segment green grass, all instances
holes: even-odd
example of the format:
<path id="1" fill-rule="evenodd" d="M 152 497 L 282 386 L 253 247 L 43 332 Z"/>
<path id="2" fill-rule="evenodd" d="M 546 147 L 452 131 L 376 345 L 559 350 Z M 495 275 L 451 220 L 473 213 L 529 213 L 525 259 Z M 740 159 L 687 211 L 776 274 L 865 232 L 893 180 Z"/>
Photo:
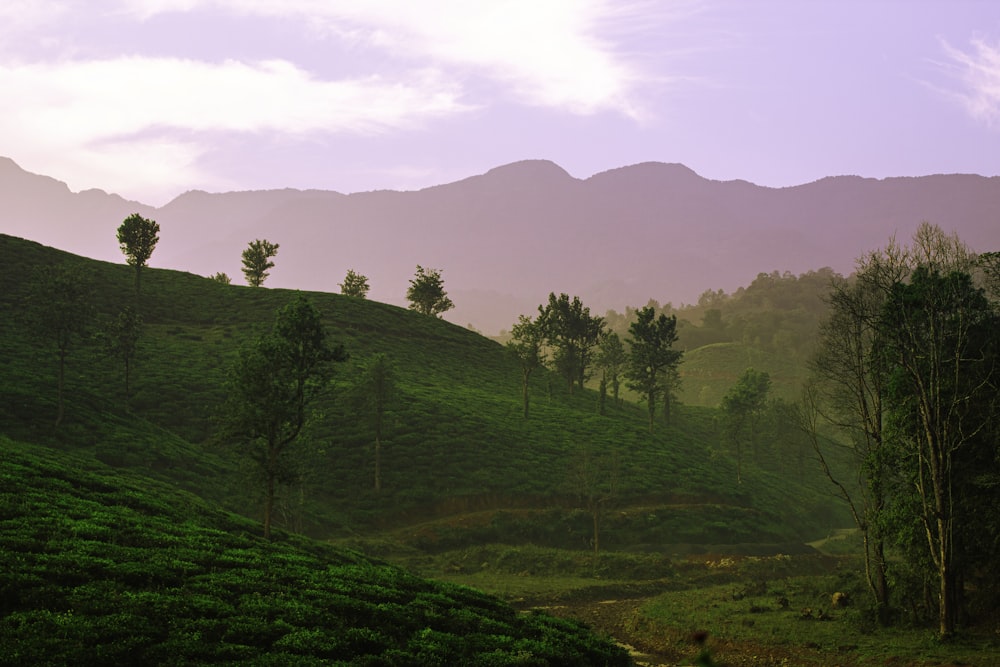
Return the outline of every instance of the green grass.
<path id="1" fill-rule="evenodd" d="M 720 565 L 738 570 L 735 582 L 666 592 L 645 604 L 637 618 L 632 621 L 634 629 L 641 634 L 661 638 L 670 637 L 676 645 L 683 645 L 694 631 L 708 631 L 713 640 L 722 645 L 714 657 L 725 665 L 736 658 L 726 653 L 741 645 L 757 646 L 763 652 L 786 649 L 793 654 L 815 655 L 807 664 L 885 665 L 890 661 L 908 665 L 966 664 L 971 665 L 995 664 L 1000 657 L 1000 641 L 985 632 L 968 633 L 949 643 L 940 643 L 930 629 L 905 628 L 875 629 L 855 602 L 846 607 L 833 607 L 832 596 L 845 583 L 842 576 L 767 576 L 759 571 L 767 563 Z"/>

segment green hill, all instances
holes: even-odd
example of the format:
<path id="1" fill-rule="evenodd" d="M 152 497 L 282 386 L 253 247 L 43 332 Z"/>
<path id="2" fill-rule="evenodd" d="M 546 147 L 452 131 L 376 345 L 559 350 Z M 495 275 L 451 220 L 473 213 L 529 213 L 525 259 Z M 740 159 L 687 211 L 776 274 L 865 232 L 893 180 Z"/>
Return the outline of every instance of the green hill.
<path id="1" fill-rule="evenodd" d="M 239 610 L 254 584 L 272 604 L 333 605 L 315 585 L 316 571 L 350 566 L 355 587 L 373 586 L 371 605 L 411 605 L 417 593 L 393 593 L 383 579 L 404 580 L 411 589 L 431 585 L 391 568 L 282 533 L 274 545 L 257 541 L 261 488 L 249 463 L 216 440 L 216 414 L 225 397 L 227 374 L 241 343 L 266 330 L 296 292 L 225 285 L 199 276 L 161 269 L 144 270 L 140 308 L 145 324 L 132 374 L 132 396 L 126 407 L 122 364 L 86 337 L 72 347 L 66 361 L 65 418 L 55 429 L 57 360 L 54 337 L 30 324 L 40 304 L 30 288 L 38 266 L 72 267 L 87 278 L 98 324 L 134 301 L 132 267 L 89 260 L 0 234 L 0 351 L 5 361 L 0 379 L 0 433 L 5 465 L 4 520 L 5 585 L 38 591 L 5 606 L 3 633 L 35 632 L 39 651 L 58 651 L 41 638 L 60 634 L 84 648 L 134 622 L 152 627 L 163 615 L 140 620 L 137 599 L 168 615 L 185 610 L 175 642 L 228 637 L 228 623 L 287 622 L 282 632 L 246 635 L 192 661 L 243 661 L 247 655 L 389 655 L 392 650 L 417 651 L 416 626 L 441 653 L 503 651 L 492 664 L 514 664 L 510 655 L 543 655 L 502 637 L 538 637 L 534 630 L 496 630 L 489 642 L 471 629 L 468 643 L 440 636 L 429 619 L 448 607 L 498 604 L 463 589 L 427 589 L 426 616 L 414 621 L 359 610 L 353 638 L 341 645 L 315 634 L 326 623 L 304 608 L 301 625 L 284 606 L 245 620 Z M 443 578 L 461 562 L 511 556 L 491 544 L 531 547 L 517 558 L 520 571 L 540 548 L 585 555 L 591 548 L 595 518 L 586 497 L 615 486 L 602 504 L 600 546 L 607 552 L 651 552 L 653 559 L 697 545 L 789 544 L 815 538 L 848 521 L 818 470 L 780 457 L 743 468 L 743 484 L 736 484 L 736 465 L 720 440 L 714 409 L 680 405 L 670 425 L 648 432 L 644 408 L 629 403 L 599 415 L 594 391 L 569 393 L 559 379 L 543 371 L 533 376 L 531 420 L 522 417 L 519 367 L 500 345 L 471 331 L 394 306 L 331 294 L 307 293 L 333 338 L 351 354 L 296 448 L 292 473 L 281 491 L 277 527 L 377 553 Z M 396 368 L 399 389 L 383 448 L 381 492 L 374 491 L 373 432 L 353 388 L 360 364 L 376 353 L 386 353 Z M 261 573 L 217 596 L 212 592 L 235 566 L 219 564 L 219 552 L 246 550 L 224 562 L 255 563 Z M 272 571 L 298 558 L 312 563 L 286 581 Z M 574 656 L 591 642 L 575 628 L 563 628 L 568 637 Z M 150 629 L 131 650 L 153 650 L 164 638 Z M 122 572 L 139 562 L 150 567 L 115 583 Z M 136 538 L 148 552 L 122 550 Z M 205 585 L 188 590 L 181 583 L 193 577 Z M 130 617 L 103 617 L 116 606 Z M 440 632 L 464 634 L 444 620 Z M 140 497 L 121 501 L 119 486 Z M 377 628 L 394 623 L 405 636 Z M 613 562 L 642 569 L 640 560 Z M 201 544 L 208 552 L 184 552 Z"/>
<path id="2" fill-rule="evenodd" d="M 640 407 L 629 405 L 600 416 L 594 392 L 568 394 L 560 381 L 540 372 L 532 381 L 532 419 L 521 418 L 519 369 L 498 344 L 460 327 L 393 306 L 331 294 L 309 293 L 335 340 L 343 342 L 353 361 L 338 368 L 335 388 L 308 436 L 308 474 L 284 494 L 284 523 L 323 538 L 354 535 L 473 510 L 516 508 L 580 508 L 580 494 L 571 472 L 590 453 L 619 453 L 621 482 L 617 505 L 673 506 L 660 524 L 645 525 L 645 538 L 628 526 L 619 538 L 609 524 L 609 549 L 664 539 L 685 511 L 678 498 L 732 509 L 732 530 L 720 531 L 734 541 L 784 541 L 820 535 L 829 527 L 831 502 L 819 477 L 795 475 L 785 480 L 762 470 L 737 487 L 734 462 L 721 450 L 711 409 L 681 408 L 672 425 L 649 435 Z M 125 412 L 121 364 L 82 344 L 72 351 L 67 366 L 67 421 L 53 431 L 56 363 L 54 345 L 29 327 L 28 283 L 36 265 L 61 263 L 81 269 L 92 283 L 97 314 L 109 317 L 132 299 L 132 268 L 88 260 L 6 236 L 0 238 L 0 260 L 5 268 L 0 289 L 0 350 L 8 361 L 0 393 L 2 431 L 17 439 L 88 451 L 99 460 L 171 481 L 225 506 L 254 515 L 259 499 L 231 451 L 211 444 L 215 412 L 223 400 L 226 375 L 240 342 L 270 326 L 275 310 L 291 300 L 294 292 L 224 285 L 198 276 L 165 270 L 145 269 L 141 309 L 146 323 L 134 376 L 131 412 Z M 349 395 L 357 364 L 378 351 L 388 354 L 397 368 L 400 393 L 383 453 L 382 492 L 373 491 L 372 432 Z M 585 544 L 591 528 L 584 516 L 568 527 L 568 542 Z M 703 540 L 718 543 L 720 535 L 705 535 Z"/>
<path id="3" fill-rule="evenodd" d="M 794 357 L 766 351 L 758 347 L 729 342 L 721 342 L 705 345 L 685 352 L 680 369 L 682 381 L 680 395 L 682 401 L 691 405 L 718 406 L 725 395 L 747 368 L 767 372 L 771 379 L 771 396 L 791 402 L 799 399 L 802 385 L 808 373 L 804 364 Z"/>
<path id="4" fill-rule="evenodd" d="M 204 664 L 277 665 L 629 665 L 626 652 L 572 623 L 540 614 L 522 615 L 495 599 L 465 587 L 427 581 L 392 566 L 290 535 L 269 543 L 255 537 L 255 523 L 209 506 L 197 497 L 135 474 L 115 471 L 84 456 L 16 442 L 0 436 L 0 546 L 0 665 L 181 665 Z"/>

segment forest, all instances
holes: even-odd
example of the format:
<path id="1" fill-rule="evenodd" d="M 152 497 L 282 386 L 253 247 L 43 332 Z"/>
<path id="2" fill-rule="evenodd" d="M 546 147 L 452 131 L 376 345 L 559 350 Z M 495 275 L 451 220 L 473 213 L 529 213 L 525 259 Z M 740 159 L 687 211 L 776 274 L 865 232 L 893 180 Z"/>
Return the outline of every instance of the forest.
<path id="1" fill-rule="evenodd" d="M 404 309 L 366 299 L 368 277 L 349 270 L 337 294 L 265 288 L 280 247 L 258 238 L 243 253 L 246 285 L 147 266 L 160 229 L 137 214 L 117 229 L 125 264 L 97 262 L 9 236 L 0 236 L 0 349 L 7 361 L 0 387 L 2 466 L 0 664 L 143 663 L 152 664 L 658 664 L 885 664 L 887 645 L 899 664 L 987 664 L 1000 657 L 995 631 L 1000 591 L 990 570 L 1000 547 L 1000 463 L 997 451 L 1000 256 L 975 252 L 940 228 L 924 223 L 910 241 L 860 253 L 851 276 L 821 269 L 803 274 L 765 273 L 732 294 L 709 290 L 691 307 L 650 302 L 598 316 L 575 296 L 556 292 L 494 340 L 440 319 L 452 305 L 441 271 L 417 265 Z"/>

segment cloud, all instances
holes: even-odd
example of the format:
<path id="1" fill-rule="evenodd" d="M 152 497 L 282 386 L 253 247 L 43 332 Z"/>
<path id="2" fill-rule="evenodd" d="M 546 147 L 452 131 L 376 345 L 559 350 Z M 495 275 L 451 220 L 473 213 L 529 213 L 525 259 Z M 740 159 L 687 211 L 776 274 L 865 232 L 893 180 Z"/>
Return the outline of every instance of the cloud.
<path id="1" fill-rule="evenodd" d="M 161 13 L 219 9 L 236 14 L 276 17 L 298 16 L 339 39 L 383 51 L 392 57 L 415 59 L 433 67 L 446 67 L 459 74 L 468 73 L 502 83 L 518 102 L 529 105 L 558 108 L 578 115 L 612 111 L 637 119 L 642 113 L 637 91 L 647 79 L 641 68 L 623 54 L 615 38 L 638 28 L 640 14 L 647 20 L 666 17 L 666 13 L 650 13 L 650 3 L 591 0 L 497 0 L 488 3 L 466 0 L 243 0 L 122 0 L 126 9 L 144 20 Z"/>
<path id="2" fill-rule="evenodd" d="M 374 77 L 324 82 L 286 61 L 208 63 L 174 58 L 123 57 L 97 61 L 0 65 L 0 89 L 4 90 L 4 101 L 0 101 L 0 133 L 7 152 L 29 162 L 31 156 L 47 155 L 58 162 L 76 165 L 99 182 L 112 183 L 127 191 L 128 184 L 147 182 L 175 190 L 179 185 L 206 184 L 205 175 L 192 168 L 208 143 L 200 140 L 213 133 L 273 133 L 305 137 L 316 132 L 376 134 L 464 111 L 455 86 L 432 71 L 410 72 L 405 82 Z"/>
<path id="3" fill-rule="evenodd" d="M 971 49 L 967 51 L 955 48 L 943 41 L 943 48 L 951 61 L 948 68 L 952 74 L 962 85 L 962 89 L 955 94 L 972 117 L 991 126 L 1000 123 L 1000 44 L 990 44 L 980 39 L 973 39 L 971 43 Z"/>

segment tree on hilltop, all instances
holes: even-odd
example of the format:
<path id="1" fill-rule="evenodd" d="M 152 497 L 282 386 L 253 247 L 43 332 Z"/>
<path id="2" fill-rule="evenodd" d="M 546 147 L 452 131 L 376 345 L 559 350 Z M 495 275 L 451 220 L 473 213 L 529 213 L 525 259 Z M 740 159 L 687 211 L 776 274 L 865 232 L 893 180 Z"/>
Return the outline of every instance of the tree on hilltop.
<path id="1" fill-rule="evenodd" d="M 362 299 L 366 298 L 370 288 L 368 278 L 362 274 L 356 273 L 353 269 L 349 269 L 345 277 L 344 282 L 339 284 L 343 295 Z"/>
<path id="2" fill-rule="evenodd" d="M 269 260 L 276 255 L 280 245 L 266 240 L 257 239 L 249 243 L 248 247 L 243 251 L 242 256 L 243 271 L 248 285 L 255 287 L 261 287 L 269 274 L 269 269 L 274 268 L 274 262 Z"/>
<path id="3" fill-rule="evenodd" d="M 158 223 L 134 213 L 126 218 L 117 230 L 117 238 L 121 251 L 125 254 L 128 264 L 135 268 L 135 290 L 137 297 L 140 291 L 141 273 L 152 254 L 159 239 L 158 235 L 160 230 Z"/>
<path id="4" fill-rule="evenodd" d="M 418 264 L 414 278 L 410 280 L 410 285 L 405 296 L 410 303 L 409 308 L 425 315 L 440 316 L 440 314 L 455 307 L 444 289 L 444 283 L 439 269 L 425 269 Z"/>

